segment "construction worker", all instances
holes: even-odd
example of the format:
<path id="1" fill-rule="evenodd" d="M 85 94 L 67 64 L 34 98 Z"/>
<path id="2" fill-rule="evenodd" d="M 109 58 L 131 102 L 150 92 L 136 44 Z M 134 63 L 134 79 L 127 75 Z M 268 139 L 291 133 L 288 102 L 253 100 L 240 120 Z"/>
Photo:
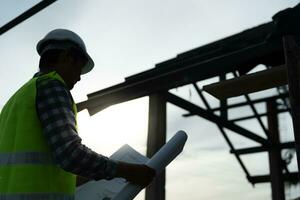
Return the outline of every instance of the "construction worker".
<path id="1" fill-rule="evenodd" d="M 88 54 L 84 43 L 78 35 L 71 31 L 63 29 L 57 29 L 48 33 L 37 45 L 37 50 L 40 56 L 39 71 L 12 96 L 2 109 L 0 116 L 0 200 L 68 200 L 74 199 L 77 175 L 94 180 L 122 177 L 133 183 L 144 187 L 150 183 L 155 175 L 155 171 L 145 165 L 131 164 L 112 160 L 93 151 L 81 143 L 81 138 L 77 135 L 76 112 L 76 106 L 72 98 L 70 91 L 79 80 L 81 75 L 90 72 L 95 64 Z"/>

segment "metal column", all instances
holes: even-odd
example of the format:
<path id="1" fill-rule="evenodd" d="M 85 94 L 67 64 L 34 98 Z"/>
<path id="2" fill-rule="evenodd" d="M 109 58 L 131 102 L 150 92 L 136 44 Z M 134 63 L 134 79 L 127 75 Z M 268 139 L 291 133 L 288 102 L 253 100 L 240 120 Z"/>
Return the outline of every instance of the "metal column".
<path id="1" fill-rule="evenodd" d="M 159 93 L 155 94 L 149 96 L 149 115 L 148 130 L 147 151 L 147 155 L 150 159 L 160 148 L 160 147 L 164 145 L 166 141 L 166 101 L 164 93 Z M 158 175 L 151 185 L 146 188 L 146 200 L 165 200 L 165 170 L 159 175 Z"/>
<path id="2" fill-rule="evenodd" d="M 270 177 L 272 193 L 272 200 L 285 200 L 284 185 L 282 171 L 281 155 L 281 151 L 279 147 L 280 145 L 279 132 L 278 127 L 277 106 L 275 101 L 268 101 L 267 103 L 268 121 L 269 137 L 271 144 L 270 148 L 269 149 L 269 159 L 270 173 Z"/>
<path id="3" fill-rule="evenodd" d="M 228 114 L 227 103 L 227 99 L 222 99 L 224 100 L 220 100 L 220 116 L 225 119 L 228 120 Z M 220 82 L 223 81 L 227 80 L 226 79 L 226 74 L 221 74 L 219 78 Z"/>
<path id="4" fill-rule="evenodd" d="M 299 66 L 300 58 L 300 49 L 295 40 L 293 36 L 289 35 L 288 36 L 284 36 L 283 41 L 285 55 L 285 59 L 287 71 L 288 78 L 289 92 L 290 97 L 291 111 L 293 123 L 295 142 L 296 149 L 297 155 L 298 171 L 300 174 L 300 122 L 299 124 L 300 116 L 300 69 L 299 71 L 300 64 Z M 300 179 L 300 175 L 299 173 L 299 177 Z"/>

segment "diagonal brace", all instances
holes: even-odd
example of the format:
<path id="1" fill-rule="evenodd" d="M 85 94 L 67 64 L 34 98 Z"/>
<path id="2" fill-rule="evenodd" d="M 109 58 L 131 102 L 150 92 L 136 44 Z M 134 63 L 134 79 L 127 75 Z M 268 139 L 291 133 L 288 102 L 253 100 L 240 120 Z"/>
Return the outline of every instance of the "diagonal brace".
<path id="1" fill-rule="evenodd" d="M 196 83 L 193 83 L 193 87 L 194 86 L 202 101 L 205 105 L 207 110 L 212 113 L 212 112 L 211 108 L 206 99 L 199 88 Z M 229 146 L 231 151 L 235 151 L 235 149 L 229 138 L 226 133 L 223 127 L 219 124 L 217 124 L 218 127 L 221 133 Z M 246 167 L 241 159 L 238 154 L 234 153 L 234 154 L 236 158 L 243 170 L 246 175 L 247 179 L 251 176 L 250 175 Z M 226 115 L 227 117 L 227 113 L 225 111 Z M 222 113 L 221 111 L 221 115 L 222 117 Z M 226 110 L 227 112 L 227 109 Z"/>
<path id="2" fill-rule="evenodd" d="M 23 13 L 12 20 L 1 27 L 0 28 L 0 35 L 4 34 L 6 32 L 22 22 L 26 20 L 43 9 L 50 5 L 56 1 L 58 0 L 43 0 L 34 6 Z"/>
<path id="3" fill-rule="evenodd" d="M 208 120 L 224 127 L 230 130 L 259 143 L 263 145 L 268 145 L 268 141 L 262 137 L 255 134 L 250 131 L 243 128 L 239 126 L 212 113 L 200 107 L 181 98 L 175 95 L 168 92 L 166 96 L 167 97 L 167 101 L 192 113 L 194 113 Z"/>

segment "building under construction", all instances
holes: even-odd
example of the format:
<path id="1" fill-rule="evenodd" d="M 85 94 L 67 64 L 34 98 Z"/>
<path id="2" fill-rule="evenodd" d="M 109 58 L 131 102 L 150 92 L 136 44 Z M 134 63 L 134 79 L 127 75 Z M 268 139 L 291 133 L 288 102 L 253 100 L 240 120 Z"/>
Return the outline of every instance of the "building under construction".
<path id="1" fill-rule="evenodd" d="M 295 184 L 299 183 L 299 166 L 297 171 L 290 171 L 287 166 L 290 160 L 282 157 L 282 150 L 289 149 L 296 150 L 297 161 L 300 162 L 300 107 L 300 27 L 297 23 L 300 19 L 300 5 L 293 8 L 282 11 L 274 15 L 273 21 L 266 23 L 212 43 L 202 46 L 180 54 L 173 58 L 158 64 L 153 68 L 126 78 L 124 82 L 89 94 L 87 100 L 76 104 L 79 111 L 87 109 L 91 116 L 110 106 L 149 95 L 149 119 L 147 145 L 147 156 L 151 157 L 166 141 L 166 104 L 171 103 L 188 112 L 182 117 L 198 116 L 216 124 L 220 133 L 224 138 L 230 149 L 230 153 L 235 157 L 250 184 L 270 183 L 272 191 L 272 200 L 286 200 L 284 182 Z M 268 152 L 270 170 L 270 174 L 260 175 L 259 176 L 249 173 L 246 163 L 242 162 L 241 155 Z M 278 114 L 288 112 L 293 121 L 294 135 L 295 141 L 280 142 L 280 132 L 278 128 Z M 146 200 L 165 200 L 165 173 L 161 173 L 146 190 Z M 168 90 L 187 85 L 192 85 L 202 101 L 203 107 L 173 94 Z M 0 29 L 0 34 L 5 32 L 55 1 L 43 1 Z M 253 147 L 239 149 L 235 148 L 235 144 L 231 141 L 226 130 L 229 130 L 256 143 Z M 257 124 L 263 129 L 264 137 L 236 123 L 237 122 L 250 119 L 255 119 Z M 231 109 L 235 109 L 248 106 L 252 109 L 252 114 L 233 119 L 228 118 Z M 277 95 L 265 95 L 261 98 L 250 98 L 249 93 L 264 91 L 271 88 L 276 88 Z M 212 107 L 204 93 L 208 93 L 219 100 L 219 107 Z M 218 77 L 218 81 L 200 88 L 197 83 L 214 77 Z M 238 96 L 243 96 L 247 101 L 231 104 L 227 99 Z M 267 109 L 265 113 L 260 113 L 254 105 L 264 103 Z M 265 69 L 251 73 L 259 65 L 263 65 Z M 267 117 L 267 125 L 262 121 L 263 117 Z M 233 78 L 228 79 L 229 75 Z"/>

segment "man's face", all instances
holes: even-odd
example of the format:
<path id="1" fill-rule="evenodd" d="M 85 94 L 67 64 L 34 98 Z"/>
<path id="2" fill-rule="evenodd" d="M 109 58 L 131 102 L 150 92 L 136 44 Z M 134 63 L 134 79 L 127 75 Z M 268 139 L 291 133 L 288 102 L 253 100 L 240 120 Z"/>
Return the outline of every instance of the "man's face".
<path id="1" fill-rule="evenodd" d="M 65 64 L 65 68 L 64 79 L 66 83 L 70 90 L 71 90 L 78 81 L 80 81 L 81 72 L 87 61 L 87 60 L 84 55 L 80 50 L 73 48 L 69 50 L 68 49 L 67 58 Z"/>

